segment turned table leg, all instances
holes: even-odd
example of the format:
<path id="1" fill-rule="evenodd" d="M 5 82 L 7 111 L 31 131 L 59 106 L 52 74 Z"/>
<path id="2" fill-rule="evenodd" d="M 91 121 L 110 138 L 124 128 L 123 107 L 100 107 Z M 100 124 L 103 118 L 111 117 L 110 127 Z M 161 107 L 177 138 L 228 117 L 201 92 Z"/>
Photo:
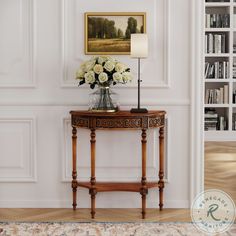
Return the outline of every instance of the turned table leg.
<path id="1" fill-rule="evenodd" d="M 96 136 L 95 129 L 91 129 L 91 135 L 90 133 L 91 140 L 90 138 L 91 148 L 91 177 L 90 181 L 91 185 L 90 191 L 91 199 L 91 216 L 94 220 L 95 212 L 95 197 L 97 192 L 96 189 L 96 185 L 95 168 L 95 152 Z"/>
<path id="2" fill-rule="evenodd" d="M 148 192 L 148 190 L 146 184 L 147 183 L 146 176 L 146 142 L 147 144 L 146 135 L 147 137 L 145 128 L 144 130 L 143 128 L 142 133 L 142 141 L 141 139 L 142 145 L 142 177 L 141 182 L 142 186 L 140 190 L 140 192 L 142 196 L 142 218 L 145 219 L 146 211 L 146 196 Z"/>
<path id="3" fill-rule="evenodd" d="M 162 210 L 163 208 L 163 198 L 164 180 L 164 127 L 161 127 L 159 130 L 159 162 L 159 194 L 159 209 Z"/>
<path id="4" fill-rule="evenodd" d="M 72 185 L 73 198 L 73 202 L 72 207 L 73 205 L 73 210 L 76 210 L 77 202 L 76 198 L 77 192 L 77 175 L 76 164 L 77 152 L 76 148 L 77 144 L 77 129 L 74 127 L 73 126 L 72 133 L 72 161 L 73 165 L 72 170 L 72 181 L 71 185 Z"/>

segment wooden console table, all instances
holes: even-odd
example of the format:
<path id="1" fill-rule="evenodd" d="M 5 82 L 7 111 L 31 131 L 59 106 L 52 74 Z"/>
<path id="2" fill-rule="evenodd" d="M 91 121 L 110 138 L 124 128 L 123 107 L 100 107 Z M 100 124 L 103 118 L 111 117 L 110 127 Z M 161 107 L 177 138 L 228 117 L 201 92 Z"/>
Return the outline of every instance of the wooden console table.
<path id="1" fill-rule="evenodd" d="M 161 211 L 163 207 L 164 171 L 164 141 L 165 111 L 150 111 L 147 113 L 131 113 L 128 111 L 121 111 L 114 113 L 97 113 L 86 111 L 71 111 L 72 139 L 72 149 L 73 167 L 72 174 L 73 208 L 75 211 L 77 204 L 76 197 L 77 187 L 81 187 L 88 188 L 91 196 L 91 215 L 93 219 L 95 215 L 95 197 L 97 192 L 118 191 L 122 191 L 139 192 L 142 196 L 142 218 L 145 219 L 146 209 L 146 197 L 149 188 L 158 187 L 159 189 L 159 207 Z M 96 182 L 95 171 L 95 151 L 96 135 L 95 131 L 98 129 L 134 129 L 141 130 L 142 158 L 142 175 L 141 182 L 131 182 L 127 183 L 121 182 Z M 83 182 L 77 181 L 76 159 L 77 147 L 77 128 L 86 128 L 91 130 L 90 140 L 91 146 L 91 177 L 89 182 Z M 159 128 L 159 181 L 153 182 L 148 182 L 146 176 L 146 142 L 147 144 L 146 133 L 147 129 L 151 129 L 154 128 Z"/>

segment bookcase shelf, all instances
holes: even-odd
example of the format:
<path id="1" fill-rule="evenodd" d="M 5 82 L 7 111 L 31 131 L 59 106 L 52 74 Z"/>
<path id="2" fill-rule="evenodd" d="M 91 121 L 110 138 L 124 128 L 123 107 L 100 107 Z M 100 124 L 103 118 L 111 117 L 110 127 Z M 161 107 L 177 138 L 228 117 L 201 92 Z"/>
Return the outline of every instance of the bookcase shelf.
<path id="1" fill-rule="evenodd" d="M 205 32 L 230 32 L 230 28 L 205 28 Z"/>
<path id="2" fill-rule="evenodd" d="M 227 108 L 231 105 L 227 104 L 205 104 L 204 106 L 207 108 Z"/>
<path id="3" fill-rule="evenodd" d="M 205 57 L 217 57 L 215 58 L 222 57 L 230 57 L 230 54 L 228 53 L 219 53 L 221 54 L 217 53 L 207 53 L 206 52 Z M 236 57 L 236 54 L 235 55 Z"/>
<path id="4" fill-rule="evenodd" d="M 234 130 L 232 131 L 205 131 L 205 136 L 204 134 L 205 138 L 204 136 L 205 141 L 231 141 L 235 140 L 236 131 Z"/>
<path id="5" fill-rule="evenodd" d="M 205 71 L 203 76 L 204 84 L 204 97 L 205 105 L 204 103 L 205 135 L 205 140 L 213 140 L 222 141 L 235 139 L 236 129 L 236 0 L 215 1 L 205 0 L 205 20 L 204 24 L 205 28 L 203 34 L 205 38 L 205 46 L 204 61 Z"/>
<path id="6" fill-rule="evenodd" d="M 219 83 L 226 82 L 230 82 L 230 79 L 221 79 L 223 78 L 217 79 L 207 78 L 206 77 L 205 82 L 209 83 L 213 83 L 218 82 Z"/>
<path id="7" fill-rule="evenodd" d="M 229 2 L 208 2 L 204 4 L 206 5 L 204 6 L 209 7 L 230 7 L 231 3 Z"/>

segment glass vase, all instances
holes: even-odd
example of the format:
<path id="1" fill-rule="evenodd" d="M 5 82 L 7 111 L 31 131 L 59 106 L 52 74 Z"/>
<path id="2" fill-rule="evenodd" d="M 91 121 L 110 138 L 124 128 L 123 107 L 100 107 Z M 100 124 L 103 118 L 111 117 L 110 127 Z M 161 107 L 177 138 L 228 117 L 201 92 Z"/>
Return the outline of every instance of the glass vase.
<path id="1" fill-rule="evenodd" d="M 118 102 L 118 98 L 119 98 L 118 94 L 112 91 L 109 86 L 99 86 L 96 91 L 90 94 L 89 99 L 89 109 L 90 111 L 99 112 L 115 112 L 119 110 Z"/>

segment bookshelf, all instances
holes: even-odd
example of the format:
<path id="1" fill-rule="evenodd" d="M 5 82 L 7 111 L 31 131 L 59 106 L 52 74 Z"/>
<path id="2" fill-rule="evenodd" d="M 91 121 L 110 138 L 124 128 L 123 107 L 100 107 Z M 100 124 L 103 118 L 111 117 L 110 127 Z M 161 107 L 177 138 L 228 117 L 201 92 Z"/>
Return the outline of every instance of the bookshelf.
<path id="1" fill-rule="evenodd" d="M 204 74 L 204 114 L 205 140 L 227 141 L 233 139 L 236 134 L 236 0 L 205 0 L 204 42 L 205 47 L 204 60 L 204 65 L 205 69 Z"/>

